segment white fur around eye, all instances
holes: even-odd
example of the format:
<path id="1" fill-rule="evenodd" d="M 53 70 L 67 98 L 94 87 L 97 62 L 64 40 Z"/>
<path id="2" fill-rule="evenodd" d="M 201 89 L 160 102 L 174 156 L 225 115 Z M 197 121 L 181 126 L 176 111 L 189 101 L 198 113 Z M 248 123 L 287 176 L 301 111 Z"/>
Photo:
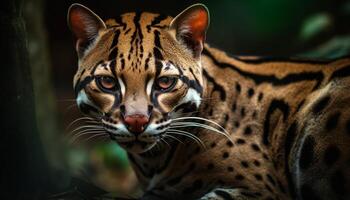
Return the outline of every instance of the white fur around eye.
<path id="1" fill-rule="evenodd" d="M 154 78 L 152 78 L 152 79 L 148 81 L 146 89 L 147 95 L 149 95 L 150 97 L 152 89 L 154 81 Z"/>
<path id="2" fill-rule="evenodd" d="M 118 77 L 118 81 L 120 86 L 122 95 L 125 95 L 125 91 L 126 91 L 125 85 L 122 80 L 122 79 Z"/>
<path id="3" fill-rule="evenodd" d="M 186 95 L 178 104 L 179 105 L 190 102 L 193 102 L 196 106 L 198 108 L 201 102 L 201 98 L 199 93 L 194 89 L 193 88 L 189 88 Z"/>

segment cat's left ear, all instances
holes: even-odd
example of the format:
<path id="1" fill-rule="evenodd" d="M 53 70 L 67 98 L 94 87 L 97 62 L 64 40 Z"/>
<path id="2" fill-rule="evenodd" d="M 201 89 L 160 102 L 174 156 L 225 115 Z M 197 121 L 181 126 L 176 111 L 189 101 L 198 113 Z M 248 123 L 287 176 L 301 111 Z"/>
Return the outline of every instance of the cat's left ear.
<path id="1" fill-rule="evenodd" d="M 75 3 L 70 6 L 68 13 L 67 19 L 69 27 L 73 33 L 77 40 L 76 49 L 80 58 L 84 55 L 85 52 L 88 48 L 92 41 L 97 37 L 100 30 L 106 29 L 106 26 L 102 19 L 99 17 L 92 11 L 88 8 L 80 4 Z"/>
<path id="2" fill-rule="evenodd" d="M 194 58 L 198 59 L 203 49 L 204 44 L 206 35 L 206 31 L 209 25 L 209 12 L 206 6 L 202 4 L 194 4 L 186 9 L 178 15 L 173 19 L 170 25 L 170 30 L 175 30 L 176 38 L 179 42 L 185 45 L 193 54 Z"/>

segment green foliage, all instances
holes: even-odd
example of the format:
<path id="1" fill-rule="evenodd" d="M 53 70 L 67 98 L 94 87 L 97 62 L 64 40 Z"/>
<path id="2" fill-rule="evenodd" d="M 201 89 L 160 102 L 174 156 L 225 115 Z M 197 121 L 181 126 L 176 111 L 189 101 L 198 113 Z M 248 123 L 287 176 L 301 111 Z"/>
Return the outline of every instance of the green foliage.
<path id="1" fill-rule="evenodd" d="M 331 16 L 327 13 L 318 13 L 314 15 L 313 15 L 308 18 L 305 19 L 302 26 L 299 37 L 302 41 L 306 41 L 314 38 L 319 35 L 319 34 L 328 30 L 332 27 L 333 21 Z"/>
<path id="2" fill-rule="evenodd" d="M 96 151 L 98 152 L 101 157 L 102 155 L 103 160 L 107 167 L 108 167 L 120 170 L 124 170 L 128 169 L 129 165 L 129 164 L 126 152 L 117 144 L 114 142 L 108 142 L 110 143 L 102 144 L 97 147 Z"/>

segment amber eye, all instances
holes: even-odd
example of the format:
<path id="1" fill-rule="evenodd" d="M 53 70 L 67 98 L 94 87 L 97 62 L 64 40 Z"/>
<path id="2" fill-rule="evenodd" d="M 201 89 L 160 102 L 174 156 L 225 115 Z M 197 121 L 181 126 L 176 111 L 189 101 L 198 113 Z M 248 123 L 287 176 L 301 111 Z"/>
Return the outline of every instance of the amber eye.
<path id="1" fill-rule="evenodd" d="M 158 88 L 164 91 L 165 90 L 170 90 L 176 83 L 177 82 L 177 78 L 175 77 L 166 76 L 158 78 L 156 83 Z"/>
<path id="2" fill-rule="evenodd" d="M 101 76 L 97 78 L 99 84 L 103 89 L 110 90 L 114 90 L 116 87 L 116 81 L 113 77 L 105 76 Z"/>

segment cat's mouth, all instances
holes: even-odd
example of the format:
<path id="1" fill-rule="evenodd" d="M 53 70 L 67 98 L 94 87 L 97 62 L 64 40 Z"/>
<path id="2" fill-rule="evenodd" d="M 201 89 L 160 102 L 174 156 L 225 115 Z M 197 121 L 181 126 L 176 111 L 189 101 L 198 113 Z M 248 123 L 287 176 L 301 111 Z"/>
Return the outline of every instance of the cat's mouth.
<path id="1" fill-rule="evenodd" d="M 125 125 L 120 123 L 118 124 L 111 123 L 111 121 L 102 120 L 102 123 L 107 133 L 109 134 L 111 139 L 115 141 L 127 151 L 135 153 L 142 153 L 147 151 L 153 148 L 157 143 L 162 141 L 164 133 L 166 132 L 167 126 L 168 123 L 160 124 L 150 123 L 147 127 L 143 132 L 139 133 L 133 133 L 128 130 Z"/>

